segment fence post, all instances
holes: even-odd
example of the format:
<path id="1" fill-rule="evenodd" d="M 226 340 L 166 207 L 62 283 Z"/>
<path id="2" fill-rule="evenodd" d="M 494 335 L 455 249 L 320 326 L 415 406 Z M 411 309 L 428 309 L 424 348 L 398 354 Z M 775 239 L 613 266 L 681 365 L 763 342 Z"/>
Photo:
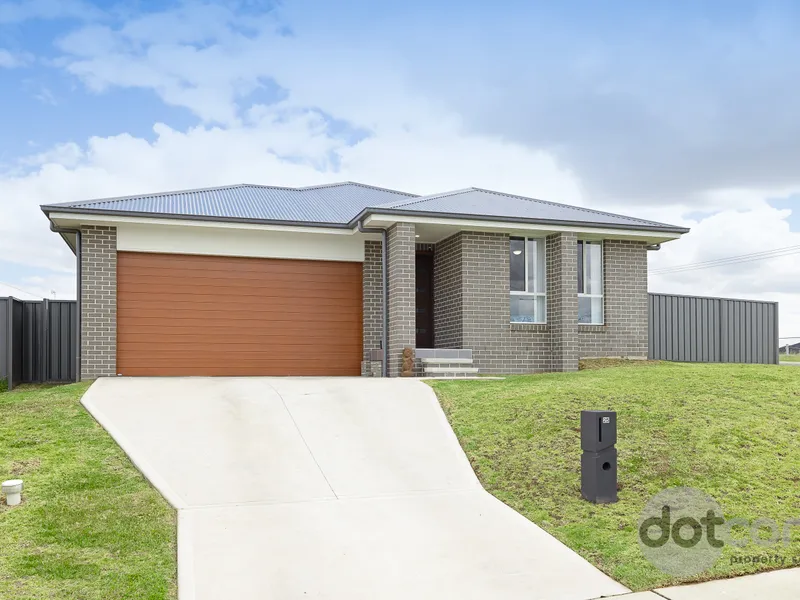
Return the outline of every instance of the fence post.
<path id="1" fill-rule="evenodd" d="M 9 297 L 5 299 L 6 305 L 6 378 L 7 388 L 10 392 L 13 386 L 13 354 L 13 344 L 12 340 L 13 334 L 13 300 Z"/>
<path id="2" fill-rule="evenodd" d="M 50 334 L 49 336 L 50 322 L 49 316 L 50 308 L 50 299 L 44 298 L 41 318 L 42 322 L 41 326 L 40 347 L 40 373 L 42 382 L 51 380 L 51 375 L 49 366 L 50 350 Z"/>

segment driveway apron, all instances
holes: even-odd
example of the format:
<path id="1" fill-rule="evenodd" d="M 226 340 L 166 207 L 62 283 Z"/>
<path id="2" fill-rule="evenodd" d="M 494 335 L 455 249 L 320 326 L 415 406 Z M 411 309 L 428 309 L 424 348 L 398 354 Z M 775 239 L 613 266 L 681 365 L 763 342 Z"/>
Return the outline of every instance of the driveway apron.
<path id="1" fill-rule="evenodd" d="M 628 591 L 548 534 L 483 490 L 450 428 L 432 390 L 422 382 L 408 379 L 352 378 L 111 378 L 97 380 L 82 399 L 85 406 L 116 440 L 144 474 L 179 511 L 178 558 L 180 600 L 216 600 L 220 598 L 287 600 L 301 599 L 360 600 L 400 599 L 586 600 Z"/>

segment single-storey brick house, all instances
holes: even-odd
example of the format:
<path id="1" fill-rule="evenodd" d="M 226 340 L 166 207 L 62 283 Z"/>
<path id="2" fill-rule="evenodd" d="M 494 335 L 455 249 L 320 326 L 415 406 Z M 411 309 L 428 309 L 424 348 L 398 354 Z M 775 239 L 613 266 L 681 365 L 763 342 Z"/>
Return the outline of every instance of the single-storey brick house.
<path id="1" fill-rule="evenodd" d="M 116 375 L 399 375 L 413 363 L 416 373 L 517 373 L 576 370 L 579 357 L 647 356 L 647 252 L 689 231 L 685 228 L 475 188 L 423 197 L 351 182 L 302 188 L 245 185 L 45 205 L 42 209 L 78 257 L 81 378 Z M 416 363 L 403 362 L 404 348 L 415 348 Z"/>

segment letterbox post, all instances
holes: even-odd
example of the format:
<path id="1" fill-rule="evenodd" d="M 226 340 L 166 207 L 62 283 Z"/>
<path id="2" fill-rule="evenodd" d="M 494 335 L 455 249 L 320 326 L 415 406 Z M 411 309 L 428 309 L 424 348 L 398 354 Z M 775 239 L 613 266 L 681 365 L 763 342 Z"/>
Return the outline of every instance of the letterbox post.
<path id="1" fill-rule="evenodd" d="M 583 452 L 581 460 L 581 494 L 587 500 L 594 503 L 610 503 L 617 502 L 617 452 L 615 445 L 617 436 L 616 417 L 616 412 L 609 411 L 586 410 L 581 412 L 581 445 Z"/>

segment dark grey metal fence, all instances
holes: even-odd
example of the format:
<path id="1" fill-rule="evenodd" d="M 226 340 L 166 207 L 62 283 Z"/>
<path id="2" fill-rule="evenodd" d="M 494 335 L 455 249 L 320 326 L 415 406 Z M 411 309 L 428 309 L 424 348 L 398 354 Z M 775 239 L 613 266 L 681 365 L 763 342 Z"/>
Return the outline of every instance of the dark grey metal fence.
<path id="1" fill-rule="evenodd" d="M 77 344 L 77 305 L 75 301 L 52 300 L 32 301 L 21 301 L 14 298 L 0 298 L 0 379 L 7 379 L 9 390 L 21 383 L 65 382 L 77 380 L 78 349 Z"/>
<path id="2" fill-rule="evenodd" d="M 778 364 L 778 303 L 746 300 L 661 294 L 650 293 L 649 298 L 649 344 L 648 355 L 650 359 L 689 362 L 720 362 Z"/>

